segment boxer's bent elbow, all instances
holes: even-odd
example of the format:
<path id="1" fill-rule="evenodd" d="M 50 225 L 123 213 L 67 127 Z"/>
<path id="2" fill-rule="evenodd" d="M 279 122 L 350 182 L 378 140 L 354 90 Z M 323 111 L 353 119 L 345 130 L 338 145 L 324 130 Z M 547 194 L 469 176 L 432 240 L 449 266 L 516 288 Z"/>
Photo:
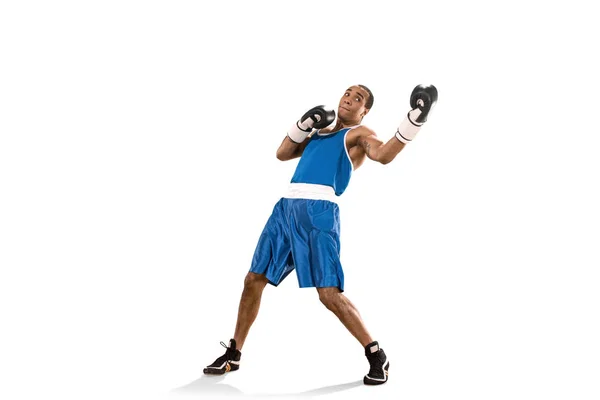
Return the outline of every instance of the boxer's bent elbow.
<path id="1" fill-rule="evenodd" d="M 292 159 L 293 157 L 294 159 L 294 155 L 292 154 L 286 153 L 288 152 L 277 151 L 276 156 L 277 159 L 281 161 L 287 161 Z"/>
<path id="2" fill-rule="evenodd" d="M 379 163 L 380 163 L 384 165 L 388 164 L 396 157 L 392 156 L 383 156 L 378 159 Z"/>

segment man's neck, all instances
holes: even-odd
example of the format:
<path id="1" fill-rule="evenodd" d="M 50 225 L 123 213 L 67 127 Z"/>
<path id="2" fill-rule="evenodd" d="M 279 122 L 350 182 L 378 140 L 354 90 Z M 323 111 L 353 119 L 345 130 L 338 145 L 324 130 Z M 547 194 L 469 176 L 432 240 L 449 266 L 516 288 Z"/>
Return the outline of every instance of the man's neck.
<path id="1" fill-rule="evenodd" d="M 335 126 L 333 129 L 333 131 L 335 131 L 346 128 L 355 126 L 360 124 L 360 121 L 344 121 L 338 118 Z"/>

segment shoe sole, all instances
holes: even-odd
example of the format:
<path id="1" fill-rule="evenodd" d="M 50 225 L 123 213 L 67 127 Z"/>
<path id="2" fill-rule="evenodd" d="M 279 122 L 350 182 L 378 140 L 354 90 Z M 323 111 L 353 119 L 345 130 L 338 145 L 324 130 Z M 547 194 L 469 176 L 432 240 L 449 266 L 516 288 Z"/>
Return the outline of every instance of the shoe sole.
<path id="1" fill-rule="evenodd" d="M 223 375 L 228 372 L 238 371 L 239 367 L 240 366 L 233 365 L 229 363 L 228 362 L 224 370 L 213 368 L 204 368 L 203 372 L 207 375 Z"/>
<path id="2" fill-rule="evenodd" d="M 385 379 L 386 380 L 379 380 L 371 378 L 367 376 L 364 377 L 363 382 L 366 385 L 380 385 L 386 383 L 388 379 L 389 373 L 389 361 L 387 361 L 384 367 Z"/>

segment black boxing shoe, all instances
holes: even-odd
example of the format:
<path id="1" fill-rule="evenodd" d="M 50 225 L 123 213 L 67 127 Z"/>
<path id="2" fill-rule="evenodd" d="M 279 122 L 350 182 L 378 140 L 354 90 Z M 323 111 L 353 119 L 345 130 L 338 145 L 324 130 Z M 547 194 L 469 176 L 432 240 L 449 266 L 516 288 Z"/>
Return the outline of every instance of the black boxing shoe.
<path id="1" fill-rule="evenodd" d="M 387 382 L 388 378 L 389 362 L 385 353 L 379 346 L 377 340 L 365 346 L 365 353 L 370 365 L 369 373 L 364 377 L 363 381 L 365 385 L 379 385 Z"/>
<path id="2" fill-rule="evenodd" d="M 238 370 L 240 365 L 241 352 L 236 349 L 236 341 L 233 339 L 231 339 L 228 346 L 224 344 L 226 343 L 220 342 L 220 344 L 227 349 L 224 355 L 216 359 L 213 363 L 208 366 L 203 370 L 204 374 L 211 375 L 222 375 L 227 372 L 234 371 Z"/>

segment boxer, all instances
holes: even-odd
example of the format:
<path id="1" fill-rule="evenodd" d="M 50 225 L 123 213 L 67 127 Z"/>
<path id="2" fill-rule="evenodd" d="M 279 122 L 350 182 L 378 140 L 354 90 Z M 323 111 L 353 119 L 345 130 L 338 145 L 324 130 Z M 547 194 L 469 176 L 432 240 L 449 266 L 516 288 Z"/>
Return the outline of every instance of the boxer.
<path id="1" fill-rule="evenodd" d="M 313 107 L 291 126 L 276 153 L 278 160 L 285 161 L 300 158 L 287 191 L 276 204 L 259 238 L 249 271 L 245 278 L 234 335 L 227 345 L 221 342 L 226 349 L 225 353 L 204 369 L 204 374 L 219 375 L 239 369 L 242 347 L 259 310 L 262 293 L 267 284 L 278 286 L 292 271 L 296 271 L 299 287 L 315 287 L 322 303 L 337 316 L 347 329 L 363 345 L 370 368 L 362 381 L 367 385 L 379 385 L 388 381 L 389 362 L 384 351 L 369 333 L 357 309 L 344 294 L 344 275 L 340 259 L 340 216 L 336 199 L 344 193 L 354 172 L 368 159 L 384 164 L 391 162 L 416 136 L 426 121 L 438 97 L 437 89 L 431 85 L 417 85 L 411 94 L 409 102 L 411 108 L 399 125 L 394 135 L 384 143 L 373 130 L 361 123 L 372 107 L 375 99 L 372 93 L 364 84 L 348 87 L 339 101 L 337 113 L 322 106 Z"/>

